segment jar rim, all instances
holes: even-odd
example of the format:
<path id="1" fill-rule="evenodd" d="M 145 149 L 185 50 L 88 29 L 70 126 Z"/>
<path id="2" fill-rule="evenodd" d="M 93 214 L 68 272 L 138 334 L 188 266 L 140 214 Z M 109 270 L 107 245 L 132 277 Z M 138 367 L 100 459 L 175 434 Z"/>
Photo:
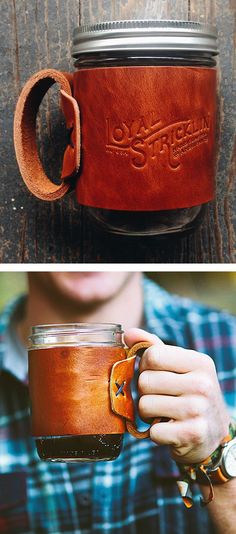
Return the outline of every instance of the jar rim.
<path id="1" fill-rule="evenodd" d="M 102 22 L 92 25 L 85 25 L 75 28 L 73 38 L 72 56 L 76 58 L 82 54 L 113 51 L 146 51 L 150 50 L 163 51 L 176 51 L 181 50 L 189 52 L 199 52 L 210 53 L 213 55 L 218 55 L 217 38 L 217 31 L 216 27 L 199 22 L 174 20 L 160 20 L 148 19 L 146 20 L 130 20 Z"/>
<path id="2" fill-rule="evenodd" d="M 122 341 L 123 330 L 121 324 L 105 323 L 67 323 L 63 324 L 52 324 L 36 325 L 31 328 L 31 334 L 29 337 L 29 344 L 28 349 L 31 350 L 37 348 L 41 348 L 70 345 L 71 346 L 83 346 L 112 345 L 123 346 Z"/>
<path id="3" fill-rule="evenodd" d="M 109 323 L 64 323 L 60 324 L 54 323 L 56 324 L 44 324 L 32 326 L 31 331 L 31 337 L 44 334 L 54 334 L 61 333 L 65 334 L 78 333 L 88 333 L 109 332 L 114 331 L 119 333 L 123 332 L 121 324 Z"/>

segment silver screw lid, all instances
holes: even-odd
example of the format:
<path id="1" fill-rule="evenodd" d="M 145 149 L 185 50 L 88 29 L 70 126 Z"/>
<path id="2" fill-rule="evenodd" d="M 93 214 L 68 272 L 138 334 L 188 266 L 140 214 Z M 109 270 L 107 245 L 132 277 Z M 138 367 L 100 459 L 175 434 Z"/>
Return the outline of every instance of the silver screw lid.
<path id="1" fill-rule="evenodd" d="M 174 52 L 178 51 L 208 53 L 214 55 L 218 55 L 217 38 L 217 31 L 215 27 L 195 22 L 184 21 L 144 20 L 129 20 L 125 21 L 115 21 L 99 23 L 95 25 L 87 25 L 78 27 L 74 31 L 73 39 L 72 56 L 76 58 L 83 54 L 114 51 L 119 52 L 126 52 L 133 51 L 137 52 L 154 51 Z"/>

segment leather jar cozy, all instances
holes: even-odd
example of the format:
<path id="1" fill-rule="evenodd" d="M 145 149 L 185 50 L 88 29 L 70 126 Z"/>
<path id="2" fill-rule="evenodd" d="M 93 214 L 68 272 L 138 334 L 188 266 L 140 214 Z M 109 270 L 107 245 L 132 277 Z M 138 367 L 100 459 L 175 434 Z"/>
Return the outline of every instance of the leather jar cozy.
<path id="1" fill-rule="evenodd" d="M 52 70 L 41 71 L 31 78 L 24 88 L 16 108 L 14 135 L 16 154 L 23 179 L 30 190 L 39 198 L 46 200 L 54 200 L 63 196 L 76 184 L 76 196 L 80 204 L 104 209 L 140 211 L 165 210 L 194 206 L 208 202 L 214 195 L 214 164 L 216 99 L 216 70 L 211 68 L 181 67 L 117 67 L 79 70 L 72 76 Z M 64 157 L 61 186 L 55 186 L 45 175 L 37 153 L 35 126 L 38 107 L 46 91 L 55 81 L 61 85 L 61 102 L 67 125 L 71 132 L 71 144 L 67 147 Z"/>
<path id="2" fill-rule="evenodd" d="M 198 23 L 167 21 L 127 21 L 106 23 L 76 28 L 74 36 L 73 53 L 77 70 L 74 74 L 63 73 L 50 69 L 39 72 L 28 81 L 21 94 L 16 109 L 14 129 L 15 150 L 22 176 L 30 191 L 43 200 L 53 200 L 64 196 L 70 189 L 75 189 L 78 203 L 87 207 L 90 214 L 110 231 L 132 235 L 157 234 L 187 230 L 194 220 L 200 218 L 204 205 L 214 198 L 216 97 L 216 63 L 213 57 L 218 53 L 215 29 Z M 35 125 L 38 108 L 46 92 L 55 82 L 60 85 L 62 108 L 70 135 L 70 142 L 65 152 L 60 186 L 56 186 L 47 177 L 37 155 Z"/>
<path id="3" fill-rule="evenodd" d="M 126 429 L 137 438 L 149 438 L 149 430 L 142 432 L 136 429 L 134 407 L 130 387 L 134 372 L 134 367 L 137 351 L 149 347 L 151 343 L 141 342 L 128 349 L 102 346 L 98 347 L 57 347 L 31 350 L 29 357 L 29 373 L 32 414 L 32 433 L 35 437 L 81 435 L 108 434 L 123 434 Z"/>

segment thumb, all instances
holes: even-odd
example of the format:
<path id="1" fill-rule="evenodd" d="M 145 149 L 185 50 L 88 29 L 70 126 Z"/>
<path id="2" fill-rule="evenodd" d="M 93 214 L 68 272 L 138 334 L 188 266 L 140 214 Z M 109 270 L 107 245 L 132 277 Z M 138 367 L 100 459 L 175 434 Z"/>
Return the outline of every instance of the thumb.
<path id="1" fill-rule="evenodd" d="M 142 329 L 136 328 L 130 328 L 124 332 L 124 340 L 127 346 L 130 347 L 139 342 L 144 341 L 150 342 L 152 345 L 157 344 L 165 344 L 156 335 L 149 333 Z"/>

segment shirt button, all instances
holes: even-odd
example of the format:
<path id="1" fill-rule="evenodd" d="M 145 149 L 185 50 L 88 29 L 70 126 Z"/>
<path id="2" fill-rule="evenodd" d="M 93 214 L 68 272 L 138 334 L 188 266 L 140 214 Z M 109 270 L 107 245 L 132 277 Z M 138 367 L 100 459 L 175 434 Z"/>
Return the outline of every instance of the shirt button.
<path id="1" fill-rule="evenodd" d="M 78 501 L 80 505 L 85 507 L 90 505 L 91 501 L 90 495 L 88 494 L 83 494 L 78 497 Z"/>

